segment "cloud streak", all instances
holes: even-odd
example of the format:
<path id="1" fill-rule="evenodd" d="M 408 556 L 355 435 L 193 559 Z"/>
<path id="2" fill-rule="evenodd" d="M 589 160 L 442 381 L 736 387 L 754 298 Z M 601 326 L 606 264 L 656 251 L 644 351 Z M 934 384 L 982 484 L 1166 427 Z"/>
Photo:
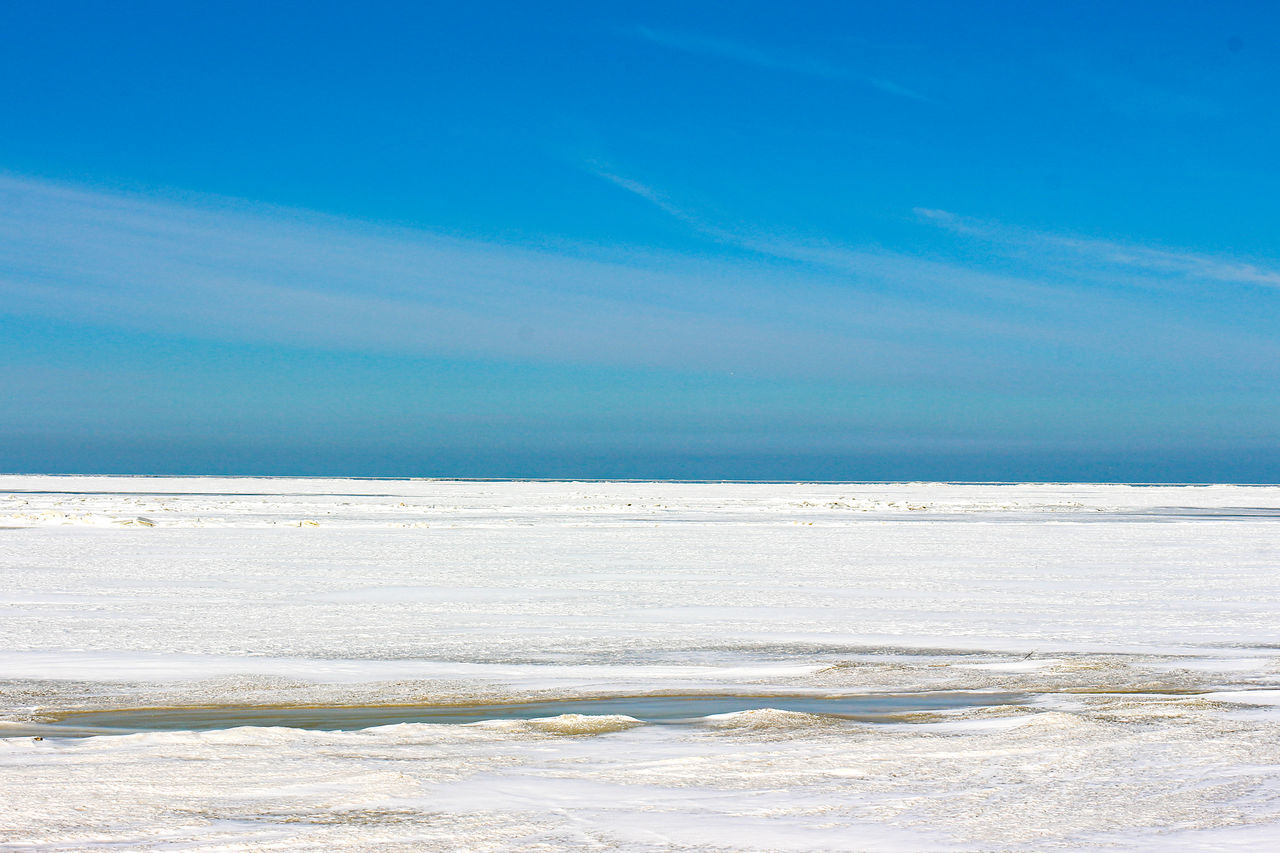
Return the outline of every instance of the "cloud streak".
<path id="1" fill-rule="evenodd" d="M 915 212 L 924 221 L 957 234 L 975 238 L 1003 248 L 1007 253 L 1035 251 L 1044 259 L 1060 263 L 1070 263 L 1073 268 L 1085 268 L 1097 273 L 1127 271 L 1160 277 L 1163 282 L 1170 276 L 1192 281 L 1271 287 L 1280 287 L 1280 266 L 1254 264 L 1183 250 L 1151 247 L 1114 241 L 1070 236 L 1024 229 L 963 217 L 944 210 L 917 208 Z"/>
<path id="2" fill-rule="evenodd" d="M 192 338 L 340 351 L 528 363 L 598 366 L 855 382 L 919 388 L 1036 389 L 1051 381 L 1062 388 L 1163 381 L 1168 374 L 1232 372 L 1244 382 L 1272 381 L 1280 358 L 1274 336 L 1227 335 L 1194 315 L 1154 316 L 1147 301 L 1068 288 L 1042 277 L 1009 275 L 895 252 L 712 230 L 724 243 L 716 252 L 687 254 L 567 245 L 554 251 L 373 225 L 299 211 L 213 199 L 151 198 L 0 175 L 0 312 L 13 319 L 34 318 Z M 647 185 L 609 172 L 604 178 L 684 222 L 697 219 Z"/>
<path id="3" fill-rule="evenodd" d="M 933 103 L 932 98 L 887 79 L 858 73 L 849 68 L 808 57 L 766 49 L 736 41 L 699 35 L 658 30 L 645 27 L 637 27 L 632 31 L 635 36 L 663 47 L 694 55 L 713 57 L 753 66 L 822 78 L 857 83 L 889 95 L 924 103 Z"/>
<path id="4" fill-rule="evenodd" d="M 769 270 L 741 261 L 579 246 L 553 251 L 377 226 L 308 213 L 217 200 L 179 201 L 88 190 L 15 177 L 0 177 L 0 293 L 5 314 L 200 338 L 426 356 L 810 376 L 849 374 L 895 380 L 928 373 L 937 349 L 911 339 L 928 307 L 841 291 L 817 272 Z M 978 368 L 984 357 L 955 341 L 954 359 Z"/>

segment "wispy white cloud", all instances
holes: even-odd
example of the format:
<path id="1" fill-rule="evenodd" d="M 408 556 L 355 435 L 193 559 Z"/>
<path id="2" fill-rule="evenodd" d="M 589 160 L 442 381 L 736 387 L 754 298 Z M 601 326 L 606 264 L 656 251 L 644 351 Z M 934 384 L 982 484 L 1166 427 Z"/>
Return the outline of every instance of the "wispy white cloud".
<path id="1" fill-rule="evenodd" d="M 689 224 L 702 228 L 701 224 L 696 217 L 674 203 L 656 189 L 639 181 L 619 174 L 611 168 L 595 162 L 589 162 L 583 167 L 589 172 L 621 189 L 646 201 L 669 215 Z"/>
<path id="2" fill-rule="evenodd" d="M 891 251 L 713 229 L 721 248 L 689 254 L 567 244 L 550 250 L 378 226 L 298 211 L 210 199 L 155 198 L 0 176 L 0 314 L 189 337 L 336 350 L 460 358 L 847 380 L 910 387 L 985 388 L 1038 387 L 1049 380 L 1065 387 L 1186 370 L 1233 370 L 1247 382 L 1274 375 L 1280 356 L 1276 340 L 1239 333 L 1228 336 L 1192 315 L 1149 316 L 1146 304 L 1120 295 L 1065 289 L 1045 277 L 996 273 L 959 260 L 927 259 Z M 600 176 L 682 221 L 698 221 L 668 196 L 614 171 Z M 1127 368 L 1135 359 L 1144 365 L 1140 376 Z"/>
<path id="3" fill-rule="evenodd" d="M 1042 260 L 1058 263 L 1069 262 L 1072 269 L 1083 269 L 1105 274 L 1120 270 L 1159 276 L 1161 282 L 1167 282 L 1169 276 L 1194 281 L 1280 287 L 1280 265 L 1265 265 L 1189 251 L 1025 229 L 963 217 L 944 210 L 917 208 L 915 212 L 923 220 L 955 233 L 983 240 L 1010 252 L 1036 252 Z"/>
<path id="4" fill-rule="evenodd" d="M 951 365 L 969 364 L 977 376 L 988 357 L 959 340 L 921 345 L 912 334 L 932 312 L 928 306 L 837 287 L 822 270 L 769 270 L 745 260 L 569 245 L 553 251 L 377 226 L 298 211 L 216 200 L 157 199 L 0 175 L 0 313 L 211 339 L 416 355 L 812 376 L 852 375 L 886 381 L 931 374 L 940 347 L 948 350 Z M 661 198 L 634 182 L 628 189 L 657 203 Z"/>
<path id="5" fill-rule="evenodd" d="M 678 220 L 702 235 L 718 242 L 736 245 L 742 244 L 740 238 L 730 231 L 707 221 L 707 219 L 674 202 L 665 194 L 647 184 L 621 174 L 615 169 L 590 160 L 582 166 L 589 173 L 648 203 L 669 216 Z"/>
<path id="6" fill-rule="evenodd" d="M 803 55 L 775 50 L 726 39 L 640 27 L 631 30 L 635 36 L 667 48 L 697 55 L 716 57 L 759 67 L 824 78 L 858 83 L 890 95 L 922 102 L 932 102 L 931 98 L 896 82 L 873 75 L 860 73 L 850 68 Z"/>
<path id="7" fill-rule="evenodd" d="M 994 270 L 980 264 L 819 240 L 807 240 L 761 231 L 736 231 L 712 225 L 645 183 L 612 174 L 602 176 L 638 195 L 718 243 L 746 251 L 758 257 L 791 263 L 811 277 L 821 275 L 860 288 L 863 308 L 891 293 L 893 304 L 927 305 L 929 310 L 900 312 L 898 322 L 920 321 L 914 332 L 924 337 L 960 328 L 989 340 L 1020 341 L 1101 353 L 1134 352 L 1144 347 L 1152 365 L 1199 359 L 1208 364 L 1229 361 L 1257 366 L 1280 359 L 1280 342 L 1274 334 L 1238 327 L 1227 329 L 1199 317 L 1161 306 L 1161 320 L 1153 319 L 1150 304 L 1135 303 L 1131 297 L 1088 285 L 1100 283 L 1130 285 L 1161 292 L 1183 280 L 1210 279 L 1221 282 L 1273 285 L 1280 279 L 1272 268 L 1204 255 L 1109 241 L 1089 240 L 987 223 L 941 210 L 918 208 L 914 212 L 924 221 L 956 233 L 998 244 L 1005 253 L 1029 260 L 1020 271 Z"/>

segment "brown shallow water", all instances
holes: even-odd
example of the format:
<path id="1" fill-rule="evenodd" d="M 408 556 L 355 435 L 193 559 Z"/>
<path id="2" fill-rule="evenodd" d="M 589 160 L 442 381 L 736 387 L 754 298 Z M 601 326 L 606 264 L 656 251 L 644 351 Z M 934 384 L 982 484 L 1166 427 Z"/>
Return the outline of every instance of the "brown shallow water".
<path id="1" fill-rule="evenodd" d="M 523 702 L 468 704 L 323 705 L 224 705 L 96 710 L 47 715 L 42 721 L 7 730 L 9 736 L 56 736 L 69 737 L 161 731 L 207 730 L 249 726 L 272 726 L 320 730 L 352 730 L 406 723 L 464 724 L 490 720 L 534 719 L 569 714 L 596 715 L 625 715 L 647 723 L 688 723 L 713 715 L 763 709 L 775 709 L 869 722 L 897 722 L 901 715 L 1024 703 L 1030 698 L 1025 694 L 969 691 L 940 691 L 936 692 L 823 695 L 782 695 L 669 694 L 559 699 Z"/>

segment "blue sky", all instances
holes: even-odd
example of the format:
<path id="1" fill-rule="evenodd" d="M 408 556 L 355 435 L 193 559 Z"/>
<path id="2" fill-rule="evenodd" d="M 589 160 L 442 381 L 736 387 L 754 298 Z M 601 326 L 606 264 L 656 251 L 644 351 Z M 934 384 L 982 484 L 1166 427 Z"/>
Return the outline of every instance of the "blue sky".
<path id="1" fill-rule="evenodd" d="M 80 472 L 882 479 L 1280 480 L 1280 171 L 1273 166 L 1280 135 L 1280 8 L 1270 4 L 1110 4 L 482 4 L 11 4 L 0 22 L 0 424 L 0 470 Z"/>

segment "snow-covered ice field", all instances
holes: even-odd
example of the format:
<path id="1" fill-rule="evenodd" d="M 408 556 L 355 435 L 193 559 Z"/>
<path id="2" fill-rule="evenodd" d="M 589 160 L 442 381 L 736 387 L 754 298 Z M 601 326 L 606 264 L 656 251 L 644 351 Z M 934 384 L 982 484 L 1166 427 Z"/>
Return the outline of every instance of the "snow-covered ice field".
<path id="1" fill-rule="evenodd" d="M 0 505 L 0 849 L 407 850 L 709 849 L 830 850 L 1280 850 L 1280 487 L 1055 485 L 579 483 L 1 476 Z"/>

